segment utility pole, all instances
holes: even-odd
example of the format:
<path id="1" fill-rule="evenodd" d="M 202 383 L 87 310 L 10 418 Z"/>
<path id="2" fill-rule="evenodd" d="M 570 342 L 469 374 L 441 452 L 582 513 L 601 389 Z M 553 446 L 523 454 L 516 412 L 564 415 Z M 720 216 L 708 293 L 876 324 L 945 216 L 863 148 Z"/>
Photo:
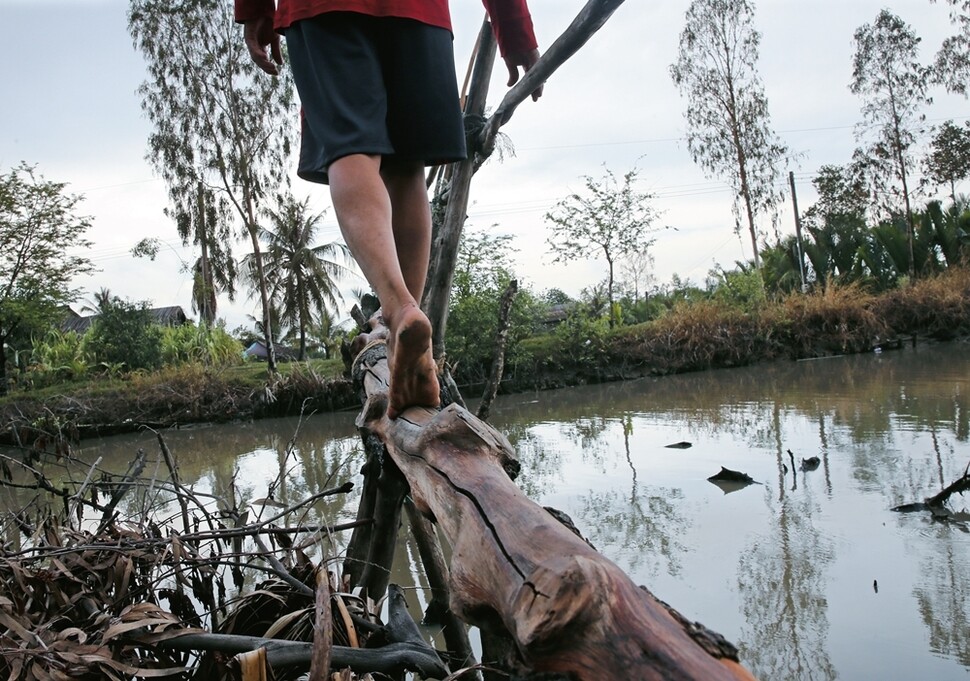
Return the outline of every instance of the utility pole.
<path id="1" fill-rule="evenodd" d="M 789 179 L 794 212 L 794 216 L 796 232 L 796 239 L 801 287 L 803 294 L 807 289 L 805 274 L 804 261 L 802 245 L 802 233 L 800 215 L 798 207 L 795 181 L 794 174 L 791 170 L 789 173 Z"/>

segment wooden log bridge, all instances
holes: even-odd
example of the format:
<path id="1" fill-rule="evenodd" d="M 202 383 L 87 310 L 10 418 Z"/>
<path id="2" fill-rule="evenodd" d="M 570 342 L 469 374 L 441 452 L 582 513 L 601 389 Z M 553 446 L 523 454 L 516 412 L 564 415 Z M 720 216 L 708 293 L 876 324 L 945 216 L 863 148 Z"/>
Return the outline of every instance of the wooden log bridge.
<path id="1" fill-rule="evenodd" d="M 436 522 L 451 545 L 450 607 L 463 621 L 480 627 L 484 634 L 511 638 L 511 663 L 517 673 L 556 673 L 583 681 L 611 679 L 703 680 L 754 679 L 737 661 L 736 649 L 717 635 L 684 618 L 642 588 L 552 514 L 527 498 L 506 473 L 516 458 L 507 438 L 454 402 L 440 410 L 413 407 L 391 422 L 386 415 L 388 372 L 382 326 L 356 340 L 353 373 L 365 406 L 356 421 L 365 439 L 378 438 L 406 480 L 416 507 Z"/>

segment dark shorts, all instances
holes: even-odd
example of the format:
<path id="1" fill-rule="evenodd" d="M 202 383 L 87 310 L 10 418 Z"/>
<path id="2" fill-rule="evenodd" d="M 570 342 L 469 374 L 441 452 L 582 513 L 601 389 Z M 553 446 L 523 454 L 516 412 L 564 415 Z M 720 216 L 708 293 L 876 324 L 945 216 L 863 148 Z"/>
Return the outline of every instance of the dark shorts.
<path id="1" fill-rule="evenodd" d="M 288 54 L 301 102 L 302 139 L 298 175 L 309 181 L 328 183 L 327 170 L 330 164 L 341 157 L 358 153 L 415 161 L 431 166 L 465 158 L 465 141 L 455 71 L 451 31 L 407 19 L 380 17 L 344 12 L 332 12 L 294 24 L 285 31 Z"/>

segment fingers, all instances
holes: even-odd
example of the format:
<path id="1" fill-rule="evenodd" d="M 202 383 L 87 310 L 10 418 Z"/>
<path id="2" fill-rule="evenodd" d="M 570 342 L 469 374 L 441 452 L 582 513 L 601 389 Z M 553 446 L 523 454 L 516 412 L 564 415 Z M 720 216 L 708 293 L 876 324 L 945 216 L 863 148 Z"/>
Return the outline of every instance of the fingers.
<path id="1" fill-rule="evenodd" d="M 519 79 L 519 75 L 518 66 L 509 59 L 507 59 L 506 62 L 509 77 L 507 83 L 507 87 L 512 87 Z"/>
<path id="2" fill-rule="evenodd" d="M 539 61 L 539 53 L 537 48 L 525 53 L 511 54 L 505 56 L 505 60 L 509 75 L 507 85 L 511 88 L 519 79 L 519 67 L 522 67 L 523 73 L 529 71 Z M 540 84 L 538 88 L 532 92 L 531 96 L 533 101 L 537 101 L 542 94 L 544 85 Z"/>
<path id="3" fill-rule="evenodd" d="M 282 65 L 282 55 L 279 36 L 273 29 L 272 17 L 262 17 L 245 22 L 244 33 L 244 39 L 252 60 L 262 70 L 271 75 L 278 75 L 279 71 L 277 65 Z M 270 48 L 268 53 L 266 46 Z"/>
<path id="4" fill-rule="evenodd" d="M 271 51 L 273 62 L 277 65 L 283 65 L 283 60 L 279 35 L 274 33 L 274 38 L 271 44 Z"/>

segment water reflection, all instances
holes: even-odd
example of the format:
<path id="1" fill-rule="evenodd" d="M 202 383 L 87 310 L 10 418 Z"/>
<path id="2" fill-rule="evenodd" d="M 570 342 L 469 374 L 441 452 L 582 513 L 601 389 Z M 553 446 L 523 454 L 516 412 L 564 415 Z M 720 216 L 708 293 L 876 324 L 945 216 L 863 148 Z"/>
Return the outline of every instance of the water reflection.
<path id="1" fill-rule="evenodd" d="M 503 397 L 494 405 L 492 422 L 514 444 L 524 467 L 519 483 L 533 500 L 565 511 L 600 550 L 684 614 L 721 632 L 740 646 L 747 664 L 763 679 L 966 678 L 970 663 L 970 534 L 964 526 L 890 513 L 889 508 L 929 496 L 960 475 L 970 458 L 970 355 L 965 344 L 952 344 L 882 354 L 779 364 Z M 164 437 L 178 457 L 183 481 L 199 492 L 241 504 L 270 496 L 285 506 L 357 476 L 361 461 L 352 413 L 313 416 L 298 427 L 296 419 L 169 432 Z M 88 463 L 102 456 L 104 468 L 122 472 L 139 447 L 157 457 L 152 434 L 85 444 L 78 453 Z M 353 518 L 357 496 L 326 498 L 306 510 L 305 522 L 324 524 Z M 411 542 L 399 542 L 396 580 L 413 586 L 422 605 L 424 583 Z M 723 466 L 745 472 L 760 483 L 727 495 L 706 480 Z M 817 469 L 801 470 L 801 459 L 819 457 Z M 2 493 L 23 503 L 31 494 L 6 490 Z M 668 443 L 691 442 L 690 449 L 668 449 Z M 952 505 L 958 511 L 966 502 L 958 496 Z"/>
<path id="2" fill-rule="evenodd" d="M 935 527 L 935 541 L 939 543 L 939 552 L 933 556 L 924 556 L 922 562 L 921 580 L 914 588 L 913 594 L 917 602 L 920 614 L 929 634 L 930 650 L 936 654 L 955 658 L 970 670 L 970 559 L 968 549 L 968 536 L 954 527 L 937 523 Z"/>
<path id="3" fill-rule="evenodd" d="M 825 680 L 837 678 L 837 674 L 828 652 L 828 603 L 825 595 L 826 570 L 835 556 L 831 542 L 824 537 L 812 519 L 821 509 L 808 495 L 789 495 L 779 501 L 766 494 L 765 502 L 773 516 L 769 532 L 757 538 L 739 560 L 737 584 L 745 622 L 741 643 L 742 659 L 764 679 L 786 679 Z"/>

